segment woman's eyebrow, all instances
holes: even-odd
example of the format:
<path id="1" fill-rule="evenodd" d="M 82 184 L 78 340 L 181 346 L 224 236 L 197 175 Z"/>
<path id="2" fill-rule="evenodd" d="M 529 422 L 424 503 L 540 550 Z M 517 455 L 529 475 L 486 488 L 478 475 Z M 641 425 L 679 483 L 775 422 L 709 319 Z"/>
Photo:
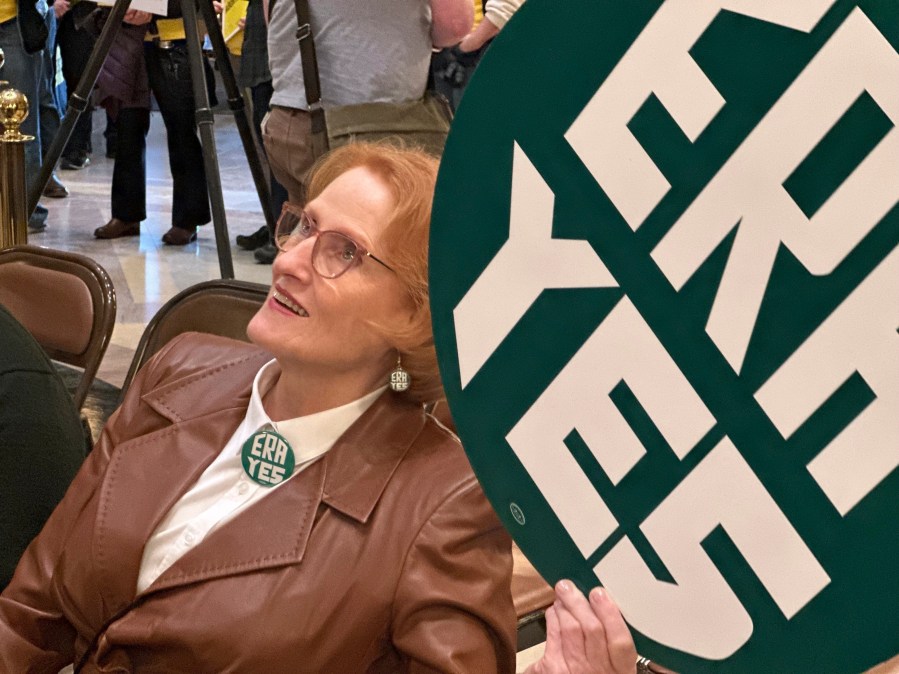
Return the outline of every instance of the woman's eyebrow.
<path id="1" fill-rule="evenodd" d="M 329 219 L 327 225 L 323 225 L 321 221 L 314 216 L 310 216 L 313 223 L 319 231 L 333 231 L 341 234 L 351 239 L 352 241 L 370 251 L 372 244 L 367 233 L 363 229 L 346 224 L 345 221 L 339 218 Z"/>

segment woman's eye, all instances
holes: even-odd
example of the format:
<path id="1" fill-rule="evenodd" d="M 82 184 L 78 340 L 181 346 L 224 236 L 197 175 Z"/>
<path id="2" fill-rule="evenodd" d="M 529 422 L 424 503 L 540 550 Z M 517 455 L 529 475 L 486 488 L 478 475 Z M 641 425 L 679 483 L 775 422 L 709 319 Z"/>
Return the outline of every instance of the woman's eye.
<path id="1" fill-rule="evenodd" d="M 304 219 L 300 221 L 296 231 L 301 235 L 305 237 L 309 236 L 312 231 L 312 225 L 308 220 Z"/>
<path id="2" fill-rule="evenodd" d="M 351 261 L 355 258 L 356 252 L 356 246 L 350 243 L 349 243 L 343 247 L 342 251 L 341 256 L 344 261 Z"/>

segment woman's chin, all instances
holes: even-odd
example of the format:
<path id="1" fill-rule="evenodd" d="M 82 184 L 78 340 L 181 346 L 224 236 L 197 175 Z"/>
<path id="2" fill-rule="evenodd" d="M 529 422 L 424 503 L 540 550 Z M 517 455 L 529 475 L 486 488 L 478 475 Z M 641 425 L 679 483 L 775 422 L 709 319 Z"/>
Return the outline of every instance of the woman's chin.
<path id="1" fill-rule="evenodd" d="M 265 349 L 271 351 L 270 344 L 275 341 L 272 328 L 270 324 L 270 317 L 264 316 L 266 310 L 264 306 L 250 321 L 247 327 L 247 336 L 252 343 Z"/>
<path id="2" fill-rule="evenodd" d="M 276 357 L 280 361 L 285 359 L 292 360 L 291 345 L 295 346 L 298 341 L 297 329 L 292 325 L 285 325 L 283 317 L 263 308 L 251 320 L 247 328 L 247 336 L 252 343 Z"/>

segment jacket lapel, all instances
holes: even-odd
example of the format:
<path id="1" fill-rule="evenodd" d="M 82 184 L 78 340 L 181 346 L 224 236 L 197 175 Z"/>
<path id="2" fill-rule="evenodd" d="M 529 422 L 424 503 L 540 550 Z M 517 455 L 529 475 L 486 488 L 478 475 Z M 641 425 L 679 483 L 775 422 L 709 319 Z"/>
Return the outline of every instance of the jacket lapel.
<path id="1" fill-rule="evenodd" d="M 324 475 L 323 464 L 319 460 L 274 493 L 242 511 L 230 521 L 213 530 L 203 541 L 180 558 L 148 588 L 147 593 L 226 576 L 299 563 L 303 558 L 321 498 Z"/>
<path id="2" fill-rule="evenodd" d="M 254 374 L 271 356 L 255 351 L 255 357 L 238 359 L 223 366 L 234 371 L 219 379 L 221 383 L 211 390 L 207 380 L 208 372 L 203 371 L 143 394 L 142 400 L 170 423 L 156 431 L 121 443 L 113 452 L 101 486 L 93 548 L 94 563 L 101 577 L 107 581 L 102 590 L 104 601 L 113 611 L 133 601 L 144 545 L 158 524 L 175 503 L 194 483 L 223 447 L 245 415 Z"/>

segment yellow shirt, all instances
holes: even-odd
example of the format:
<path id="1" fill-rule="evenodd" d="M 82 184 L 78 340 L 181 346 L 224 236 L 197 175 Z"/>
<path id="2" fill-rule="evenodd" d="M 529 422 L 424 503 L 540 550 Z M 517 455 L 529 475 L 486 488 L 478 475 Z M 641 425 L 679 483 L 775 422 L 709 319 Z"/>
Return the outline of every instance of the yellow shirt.
<path id="1" fill-rule="evenodd" d="M 17 16 L 17 0 L 0 0 L 0 23 L 4 23 Z"/>
<path id="2" fill-rule="evenodd" d="M 159 39 L 164 41 L 179 40 L 183 40 L 186 36 L 182 19 L 179 18 L 175 19 L 157 19 L 156 23 L 159 35 Z"/>
<path id="3" fill-rule="evenodd" d="M 166 18 L 157 18 L 156 23 L 159 40 L 166 41 L 182 40 L 186 39 L 186 35 L 182 18 L 164 19 Z M 202 20 L 198 19 L 197 25 L 199 35 L 202 37 L 206 32 L 204 24 Z M 144 40 L 151 41 L 155 36 L 148 33 Z M 0 0 L 1 3 L 6 0 Z"/>

